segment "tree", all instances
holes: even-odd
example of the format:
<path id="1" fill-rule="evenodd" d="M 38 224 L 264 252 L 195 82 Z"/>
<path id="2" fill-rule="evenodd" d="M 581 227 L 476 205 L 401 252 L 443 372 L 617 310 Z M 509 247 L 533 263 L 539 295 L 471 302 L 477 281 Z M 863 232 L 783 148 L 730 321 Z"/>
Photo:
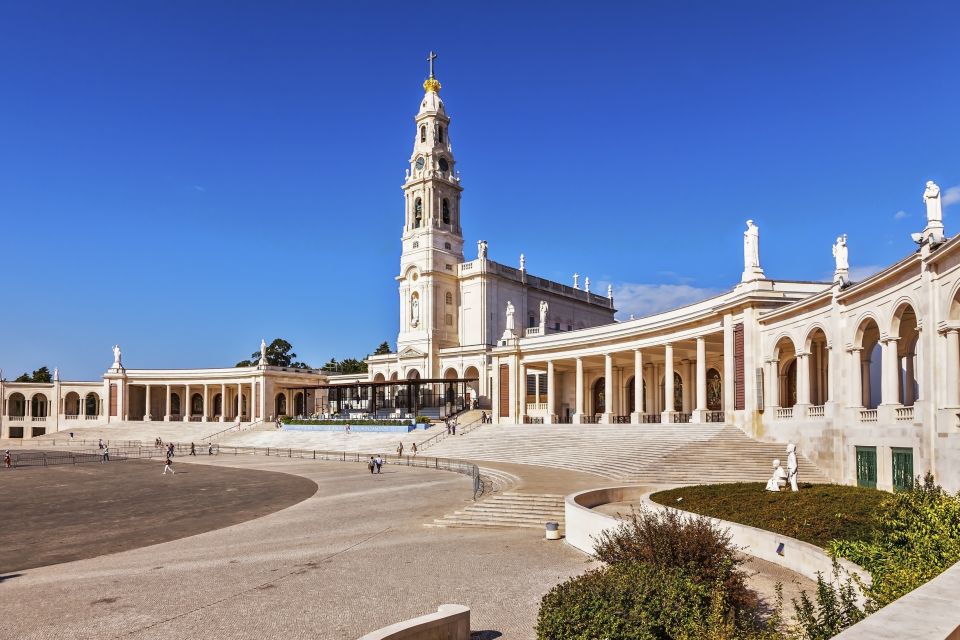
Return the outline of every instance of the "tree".
<path id="1" fill-rule="evenodd" d="M 373 355 L 382 355 L 391 354 L 392 350 L 390 345 L 388 341 L 384 341 L 378 346 Z"/>
<path id="2" fill-rule="evenodd" d="M 48 383 L 52 382 L 52 376 L 49 370 L 46 366 L 42 366 L 30 375 L 24 373 L 15 379 L 15 382 L 35 382 Z"/>
<path id="3" fill-rule="evenodd" d="M 293 346 L 284 339 L 276 338 L 266 347 L 266 359 L 267 365 L 303 369 L 310 369 L 311 367 L 305 363 L 295 361 L 298 355 L 292 352 Z M 241 361 L 236 364 L 236 367 L 244 367 L 253 366 L 259 363 L 261 355 L 259 350 L 250 355 L 250 359 Z"/>

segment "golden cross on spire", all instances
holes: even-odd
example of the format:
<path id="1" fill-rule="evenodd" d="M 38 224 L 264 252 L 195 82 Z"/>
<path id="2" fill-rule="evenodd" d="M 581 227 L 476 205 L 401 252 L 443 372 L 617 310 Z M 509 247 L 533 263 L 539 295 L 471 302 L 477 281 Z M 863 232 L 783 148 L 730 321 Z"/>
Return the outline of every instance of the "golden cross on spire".
<path id="1" fill-rule="evenodd" d="M 440 82 L 434 77 L 434 62 L 438 55 L 431 50 L 427 58 L 429 65 L 430 74 L 428 79 L 424 82 L 423 87 L 426 92 L 439 93 L 441 86 Z"/>

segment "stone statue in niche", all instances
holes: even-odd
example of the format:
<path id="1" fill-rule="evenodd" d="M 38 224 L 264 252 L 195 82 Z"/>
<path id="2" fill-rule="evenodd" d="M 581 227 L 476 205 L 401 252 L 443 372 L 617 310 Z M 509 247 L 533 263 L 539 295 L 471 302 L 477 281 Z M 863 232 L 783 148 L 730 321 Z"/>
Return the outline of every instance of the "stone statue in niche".
<path id="1" fill-rule="evenodd" d="M 787 472 L 782 468 L 780 459 L 774 459 L 772 464 L 773 466 L 773 476 L 767 481 L 766 490 L 769 491 L 778 492 L 786 486 L 788 479 Z"/>
<path id="2" fill-rule="evenodd" d="M 786 450 L 788 454 L 788 462 L 787 467 L 788 473 L 788 477 L 792 491 L 798 491 L 798 462 L 796 452 L 796 445 L 793 443 L 789 443 Z"/>
<path id="3" fill-rule="evenodd" d="M 926 182 L 926 188 L 923 196 L 926 207 L 927 223 L 942 223 L 942 208 L 939 185 L 932 181 Z"/>
<path id="4" fill-rule="evenodd" d="M 420 314 L 419 313 L 419 298 L 415 293 L 411 300 L 411 327 L 418 327 L 419 325 Z"/>
<path id="5" fill-rule="evenodd" d="M 540 318 L 539 323 L 541 327 L 545 327 L 547 320 L 547 316 L 549 308 L 549 305 L 547 301 L 541 300 L 539 306 Z"/>

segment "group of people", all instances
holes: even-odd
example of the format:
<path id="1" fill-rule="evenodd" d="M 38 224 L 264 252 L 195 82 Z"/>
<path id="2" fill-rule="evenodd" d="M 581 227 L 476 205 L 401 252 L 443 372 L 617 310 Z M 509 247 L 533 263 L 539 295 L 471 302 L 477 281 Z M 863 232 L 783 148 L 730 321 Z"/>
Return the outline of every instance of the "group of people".
<path id="1" fill-rule="evenodd" d="M 404 445 L 402 441 L 398 445 L 397 453 L 398 457 L 402 457 L 404 450 Z M 417 446 L 416 442 L 411 444 L 411 455 L 416 456 L 418 452 Z"/>
<path id="2" fill-rule="evenodd" d="M 445 422 L 447 433 L 449 435 L 456 435 L 457 423 L 456 419 L 452 419 L 448 418 Z"/>
<path id="3" fill-rule="evenodd" d="M 385 464 L 384 460 L 379 454 L 375 456 L 371 456 L 368 462 L 368 468 L 371 474 L 377 473 L 377 474 L 381 473 L 382 466 Z"/>

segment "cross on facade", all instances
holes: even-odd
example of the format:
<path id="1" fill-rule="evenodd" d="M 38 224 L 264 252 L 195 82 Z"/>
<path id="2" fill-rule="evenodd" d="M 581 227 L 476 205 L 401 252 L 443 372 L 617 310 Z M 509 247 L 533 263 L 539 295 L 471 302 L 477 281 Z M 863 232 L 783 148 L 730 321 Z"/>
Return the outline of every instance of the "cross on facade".
<path id="1" fill-rule="evenodd" d="M 434 77 L 434 69 L 433 71 L 434 60 L 438 57 L 432 50 L 429 54 L 427 59 L 429 63 L 430 67 L 430 73 L 429 77 L 432 78 Z"/>

